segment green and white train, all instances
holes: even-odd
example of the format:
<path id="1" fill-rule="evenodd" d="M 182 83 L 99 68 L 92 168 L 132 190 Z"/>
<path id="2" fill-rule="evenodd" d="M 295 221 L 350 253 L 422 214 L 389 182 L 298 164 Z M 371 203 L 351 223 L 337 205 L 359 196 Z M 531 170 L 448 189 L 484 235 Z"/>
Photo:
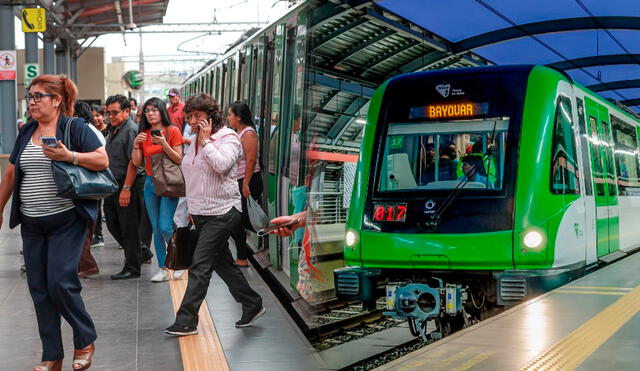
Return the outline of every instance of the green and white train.
<path id="1" fill-rule="evenodd" d="M 334 271 L 337 297 L 368 302 L 376 299 L 375 287 L 386 287 L 388 315 L 408 319 L 413 334 L 428 337 L 427 322 L 434 319 L 438 329 L 432 336 L 455 330 L 476 319 L 493 306 L 508 305 L 564 284 L 601 263 L 617 259 L 640 247 L 640 170 L 638 154 L 638 116 L 627 108 L 608 101 L 575 82 L 565 73 L 542 66 L 504 66 L 456 69 L 406 74 L 391 78 L 377 89 L 370 104 L 347 222 L 344 255 L 347 267 Z"/>

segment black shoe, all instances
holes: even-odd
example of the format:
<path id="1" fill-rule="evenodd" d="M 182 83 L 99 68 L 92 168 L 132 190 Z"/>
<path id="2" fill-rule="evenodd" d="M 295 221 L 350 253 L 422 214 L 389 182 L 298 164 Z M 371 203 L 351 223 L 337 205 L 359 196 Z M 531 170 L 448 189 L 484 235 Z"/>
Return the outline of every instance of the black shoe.
<path id="1" fill-rule="evenodd" d="M 20 270 L 20 272 L 25 273 L 26 273 L 26 267 L 23 263 L 23 265 L 21 265 Z"/>
<path id="2" fill-rule="evenodd" d="M 198 332 L 197 327 L 193 326 L 190 326 L 174 324 L 173 325 L 169 327 L 164 331 L 166 334 L 178 336 L 196 335 Z"/>
<path id="3" fill-rule="evenodd" d="M 140 274 L 136 274 L 128 271 L 122 271 L 118 273 L 113 275 L 112 274 L 110 278 L 113 280 L 119 280 L 128 279 L 139 278 L 140 276 Z"/>
<path id="4" fill-rule="evenodd" d="M 235 323 L 235 327 L 241 328 L 242 327 L 248 327 L 252 325 L 254 321 L 266 312 L 265 307 L 261 305 L 253 310 L 246 312 L 243 311 L 243 314 L 241 319 Z"/>
<path id="5" fill-rule="evenodd" d="M 142 262 L 145 264 L 150 264 L 154 255 L 148 248 L 143 248 L 142 251 Z"/>
<path id="6" fill-rule="evenodd" d="M 103 236 L 99 235 L 94 235 L 92 239 L 90 247 L 103 247 L 104 245 L 104 241 Z"/>

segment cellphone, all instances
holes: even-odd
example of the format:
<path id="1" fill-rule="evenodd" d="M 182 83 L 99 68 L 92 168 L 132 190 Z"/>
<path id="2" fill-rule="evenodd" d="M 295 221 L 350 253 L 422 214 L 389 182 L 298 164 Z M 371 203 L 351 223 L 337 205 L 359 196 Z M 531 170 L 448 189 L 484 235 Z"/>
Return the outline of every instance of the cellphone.
<path id="1" fill-rule="evenodd" d="M 54 148 L 57 147 L 57 138 L 52 136 L 43 136 L 41 138 L 43 145 Z"/>
<path id="2" fill-rule="evenodd" d="M 151 135 L 156 136 L 162 136 L 161 131 L 156 129 L 152 130 L 151 131 Z"/>
<path id="3" fill-rule="evenodd" d="M 257 234 L 260 237 L 268 235 L 268 234 L 273 232 L 278 229 L 284 227 L 288 227 L 299 223 L 299 219 L 295 219 L 289 222 L 278 224 L 268 226 L 258 231 Z"/>

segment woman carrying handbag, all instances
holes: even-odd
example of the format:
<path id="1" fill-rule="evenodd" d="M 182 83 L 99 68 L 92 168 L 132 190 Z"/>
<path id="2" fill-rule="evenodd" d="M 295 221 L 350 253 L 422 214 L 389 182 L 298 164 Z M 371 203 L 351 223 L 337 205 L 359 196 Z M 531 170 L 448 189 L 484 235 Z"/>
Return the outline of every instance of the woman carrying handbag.
<path id="1" fill-rule="evenodd" d="M 61 370 L 64 354 L 61 329 L 61 316 L 69 323 L 73 331 L 74 351 L 72 370 L 85 370 L 90 367 L 95 350 L 96 330 L 91 318 L 87 312 L 80 294 L 82 287 L 77 272 L 78 265 L 89 223 L 95 219 L 97 214 L 97 204 L 95 200 L 82 201 L 59 197 L 53 173 L 53 162 L 70 163 L 75 166 L 94 171 L 101 171 L 108 168 L 109 162 L 104 148 L 96 135 L 83 120 L 68 118 L 73 115 L 77 89 L 74 83 L 63 75 L 41 75 L 32 80 L 25 98 L 29 106 L 29 111 L 33 119 L 20 130 L 0 185 L 0 226 L 2 222 L 2 213 L 12 193 L 10 229 L 20 224 L 29 290 L 34 303 L 43 349 L 41 363 L 34 367 L 33 371 L 46 371 Z M 63 143 L 62 139 L 71 146 L 73 150 Z"/>
<path id="2" fill-rule="evenodd" d="M 144 187 L 144 198 L 153 231 L 156 254 L 160 270 L 151 278 L 151 282 L 161 282 L 169 280 L 169 273 L 165 266 L 166 250 L 167 245 L 173 233 L 173 218 L 178 202 L 179 197 L 166 197 L 158 194 L 153 180 L 154 174 L 152 167 L 152 156 L 161 154 L 167 157 L 164 159 L 170 161 L 177 165 L 181 165 L 182 157 L 182 148 L 183 138 L 179 129 L 170 123 L 164 102 L 158 98 L 154 97 L 146 101 L 141 108 L 142 112 L 140 127 L 140 133 L 135 139 L 131 158 L 134 165 L 138 166 L 144 164 L 147 176 Z"/>

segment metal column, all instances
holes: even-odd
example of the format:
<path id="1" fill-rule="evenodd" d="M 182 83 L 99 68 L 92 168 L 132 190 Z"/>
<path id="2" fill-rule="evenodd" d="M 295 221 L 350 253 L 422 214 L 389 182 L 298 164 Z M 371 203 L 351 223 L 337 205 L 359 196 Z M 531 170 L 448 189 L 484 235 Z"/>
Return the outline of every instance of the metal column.
<path id="1" fill-rule="evenodd" d="M 25 64 L 30 63 L 38 63 L 38 33 L 32 32 L 28 32 L 30 33 L 25 33 Z M 26 94 L 27 85 L 23 86 Z"/>
<path id="2" fill-rule="evenodd" d="M 77 71 L 77 58 L 74 54 L 76 53 L 72 52 L 70 56 L 69 63 L 70 61 L 70 71 L 69 76 L 76 85 L 78 84 Z"/>
<path id="3" fill-rule="evenodd" d="M 53 38 L 49 36 L 45 36 L 43 44 L 44 44 L 44 74 L 56 74 L 55 63 L 55 54 L 54 43 Z"/>
<path id="4" fill-rule="evenodd" d="M 3 154 L 10 154 L 13 147 L 16 136 L 17 115 L 16 80 L 0 80 L 0 128 L 1 132 L 0 139 L 0 152 Z M 0 6 L 0 50 L 15 50 L 15 39 L 14 28 L 15 16 L 11 6 Z"/>
<path id="5" fill-rule="evenodd" d="M 66 45 L 67 45 L 66 40 L 60 40 L 60 44 L 56 46 L 56 52 L 55 50 L 56 59 L 56 74 L 67 74 L 68 72 L 67 63 L 67 59 L 68 53 Z"/>

